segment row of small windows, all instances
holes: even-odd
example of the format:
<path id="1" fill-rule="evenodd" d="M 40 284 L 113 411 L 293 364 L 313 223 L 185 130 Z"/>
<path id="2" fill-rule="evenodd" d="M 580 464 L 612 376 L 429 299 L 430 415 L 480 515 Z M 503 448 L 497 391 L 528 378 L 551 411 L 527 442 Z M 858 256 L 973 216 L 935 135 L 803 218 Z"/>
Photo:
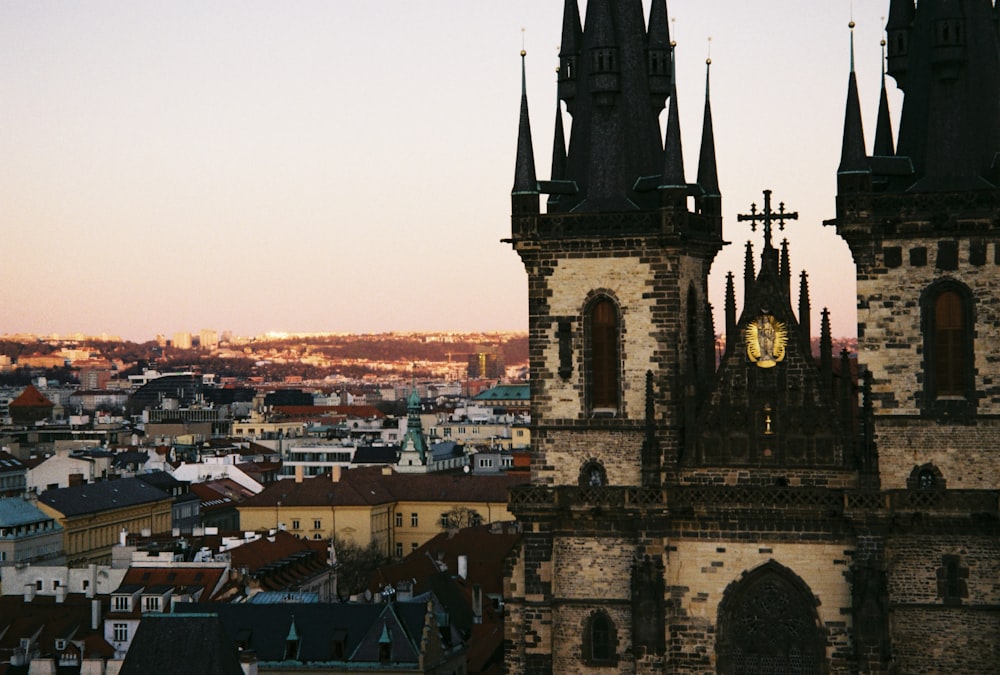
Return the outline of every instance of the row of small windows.
<path id="1" fill-rule="evenodd" d="M 403 527 L 404 518 L 404 514 L 401 512 L 395 512 L 395 526 L 399 528 Z M 418 514 L 414 512 L 415 513 L 411 513 L 410 522 L 411 527 L 419 527 L 419 518 Z"/>

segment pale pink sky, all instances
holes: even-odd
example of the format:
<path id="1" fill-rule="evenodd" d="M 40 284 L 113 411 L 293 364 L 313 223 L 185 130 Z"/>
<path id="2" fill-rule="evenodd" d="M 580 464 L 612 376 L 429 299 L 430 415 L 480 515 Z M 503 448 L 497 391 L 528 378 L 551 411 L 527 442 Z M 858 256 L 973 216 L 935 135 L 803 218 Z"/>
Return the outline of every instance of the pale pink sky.
<path id="1" fill-rule="evenodd" d="M 211 328 L 238 333 L 526 329 L 526 277 L 517 255 L 499 239 L 509 235 L 509 202 L 518 117 L 522 28 L 528 57 L 529 96 L 539 178 L 547 178 L 555 104 L 554 74 L 563 0 L 385 0 L 381 2 L 233 0 L 155 2 L 12 0 L 0 4 L 0 219 L 6 253 L 0 272 L 0 332 L 115 334 L 134 339 Z M 694 180 L 704 97 L 704 63 L 711 35 L 713 110 L 728 246 L 713 267 L 712 301 L 721 311 L 725 272 L 742 277 L 743 244 L 751 234 L 735 219 L 768 188 L 801 218 L 787 230 L 795 276 L 804 266 L 812 279 L 813 326 L 823 305 L 831 307 L 835 335 L 855 334 L 853 266 L 847 248 L 822 221 L 832 217 L 849 61 L 849 3 L 788 0 L 668 0 L 678 57 L 679 99 L 688 179 Z M 889 0 L 855 0 L 857 67 L 869 145 L 878 103 L 881 25 Z"/>

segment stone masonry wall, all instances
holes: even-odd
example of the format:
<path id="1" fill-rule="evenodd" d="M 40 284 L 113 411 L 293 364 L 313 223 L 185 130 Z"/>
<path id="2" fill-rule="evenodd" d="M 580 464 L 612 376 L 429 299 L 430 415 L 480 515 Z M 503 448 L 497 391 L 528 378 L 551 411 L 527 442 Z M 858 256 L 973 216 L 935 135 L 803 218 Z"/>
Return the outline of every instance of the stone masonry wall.
<path id="1" fill-rule="evenodd" d="M 641 485 L 640 468 L 640 450 L 643 438 L 640 431 L 628 431 L 607 430 L 589 430 L 584 437 L 580 432 L 566 431 L 551 431 L 538 440 L 537 452 L 545 459 L 545 467 L 539 467 L 539 473 L 554 485 L 576 485 L 583 465 L 593 459 L 605 468 L 608 485 Z"/>
<path id="2" fill-rule="evenodd" d="M 672 642 L 669 658 L 672 673 L 716 673 L 715 639 L 719 605 L 728 586 L 756 567 L 773 560 L 789 569 L 804 581 L 818 600 L 817 613 L 827 632 L 827 658 L 833 672 L 849 672 L 845 663 L 850 652 L 851 588 L 845 575 L 852 562 L 852 547 L 846 544 L 816 543 L 744 543 L 740 542 L 672 540 L 669 547 L 667 571 L 668 612 L 673 611 L 673 616 L 668 615 L 668 629 Z"/>
<path id="3" fill-rule="evenodd" d="M 997 489 L 1000 485 L 1000 419 L 977 419 L 974 424 L 944 424 L 937 421 L 908 418 L 898 420 L 887 415 L 884 419 L 876 419 L 875 439 L 879 454 L 880 479 L 883 489 L 899 489 L 907 487 L 907 479 L 915 468 L 931 462 L 941 471 L 947 487 L 951 489 Z"/>
<path id="4" fill-rule="evenodd" d="M 951 240 L 935 238 L 912 238 L 900 246 L 887 245 L 877 252 L 874 263 L 857 271 L 859 361 L 873 373 L 873 400 L 876 416 L 920 416 L 924 382 L 924 337 L 922 332 L 920 298 L 922 292 L 937 280 L 951 279 L 970 287 L 974 298 L 975 328 L 975 385 L 978 415 L 1000 413 L 1000 255 L 998 244 L 979 240 Z M 1000 437 L 993 426 L 925 425 L 902 432 L 881 426 L 876 422 L 883 487 L 902 487 L 911 468 L 927 462 L 940 463 L 949 487 L 994 487 L 1000 471 Z M 948 255 L 957 246 L 957 264 L 938 260 L 939 255 Z"/>

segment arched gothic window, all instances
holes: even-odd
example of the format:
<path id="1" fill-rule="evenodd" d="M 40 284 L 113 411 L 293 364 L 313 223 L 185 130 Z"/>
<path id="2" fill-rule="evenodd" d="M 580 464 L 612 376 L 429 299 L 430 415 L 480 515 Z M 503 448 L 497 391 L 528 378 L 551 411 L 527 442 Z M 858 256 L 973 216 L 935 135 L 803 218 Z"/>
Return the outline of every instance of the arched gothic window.
<path id="1" fill-rule="evenodd" d="M 599 610 L 592 613 L 587 619 L 583 633 L 582 656 L 585 663 L 592 666 L 614 666 L 617 662 L 617 629 L 609 615 L 604 610 Z"/>
<path id="2" fill-rule="evenodd" d="M 771 561 L 748 573 L 728 587 L 719 606 L 717 642 L 717 672 L 729 675 L 752 675 L 770 673 L 820 674 L 826 671 L 826 638 L 815 608 L 816 602 L 807 585 L 783 565 Z"/>
<path id="3" fill-rule="evenodd" d="M 578 483 L 580 487 L 602 487 L 607 485 L 607 480 L 606 471 L 603 465 L 599 462 L 595 460 L 590 460 L 583 465 L 580 472 Z"/>
<path id="4" fill-rule="evenodd" d="M 620 318 L 617 304 L 605 295 L 594 300 L 587 309 L 588 342 L 587 346 L 589 405 L 591 412 L 617 413 L 619 405 L 621 371 L 620 356 Z"/>
<path id="5" fill-rule="evenodd" d="M 922 320 L 925 353 L 924 374 L 924 411 L 933 414 L 951 414 L 969 412 L 970 406 L 975 406 L 974 385 L 974 330 L 973 303 L 971 291 L 962 284 L 949 280 L 936 283 L 926 290 L 921 298 Z"/>

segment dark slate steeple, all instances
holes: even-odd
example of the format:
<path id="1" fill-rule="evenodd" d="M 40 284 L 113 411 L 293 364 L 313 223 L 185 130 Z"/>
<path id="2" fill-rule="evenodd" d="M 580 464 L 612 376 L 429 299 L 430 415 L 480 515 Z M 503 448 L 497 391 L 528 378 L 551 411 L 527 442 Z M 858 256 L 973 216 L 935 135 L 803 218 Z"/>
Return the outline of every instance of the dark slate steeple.
<path id="1" fill-rule="evenodd" d="M 681 195 L 686 195 L 687 185 L 684 173 L 682 145 L 677 97 L 676 82 L 671 88 L 664 145 L 664 165 L 661 186 L 663 188 L 682 191 Z"/>
<path id="2" fill-rule="evenodd" d="M 699 186 L 706 197 L 721 197 L 721 192 L 719 187 L 710 96 L 710 68 L 712 61 L 710 57 L 706 61 L 706 75 L 705 102 L 703 120 L 703 126 L 697 180 Z"/>
<path id="3" fill-rule="evenodd" d="M 663 105 L 656 105 L 657 88 L 666 84 L 650 75 L 650 64 L 667 67 L 662 61 L 665 15 L 663 0 L 655 1 L 649 25 L 653 30 L 654 44 L 650 46 L 641 0 L 592 0 L 587 3 L 586 18 L 581 31 L 577 0 L 566 0 L 564 10 L 559 92 L 573 118 L 569 141 L 564 182 L 556 187 L 560 193 L 555 212 L 627 211 L 658 207 L 655 189 L 658 179 L 645 188 L 639 179 L 661 176 L 663 170 L 662 147 L 658 117 Z"/>
<path id="4" fill-rule="evenodd" d="M 886 85 L 885 58 L 885 50 L 886 40 L 881 40 L 883 67 L 881 77 L 881 89 L 873 151 L 873 156 L 892 157 L 895 153 L 894 144 Z"/>
<path id="5" fill-rule="evenodd" d="M 948 191 L 991 188 L 1000 183 L 994 163 L 1000 144 L 1000 45 L 994 21 L 994 9 L 990 0 L 922 0 L 914 8 L 909 0 L 896 0 L 892 6 L 888 31 L 889 71 L 905 94 L 901 117 L 896 154 L 911 159 L 914 175 L 894 181 L 890 189 L 900 191 Z"/>
<path id="6" fill-rule="evenodd" d="M 551 167 L 551 180 L 553 185 L 564 181 L 566 170 L 566 150 L 564 126 L 560 99 L 557 95 L 554 129 L 554 134 Z M 560 198 L 560 194 L 554 193 L 548 197 L 548 210 L 556 210 Z"/>
<path id="7" fill-rule="evenodd" d="M 512 213 L 516 215 L 539 214 L 539 189 L 536 175 L 526 88 L 526 78 L 525 61 L 526 53 L 523 49 L 521 53 L 522 63 L 522 88 L 514 183 L 512 191 Z"/>
<path id="8" fill-rule="evenodd" d="M 852 20 L 849 25 L 851 30 L 850 47 L 850 69 L 840 165 L 838 169 L 838 175 L 863 173 L 868 171 L 868 165 L 856 75 L 854 65 L 854 35 L 853 30 L 855 25 Z"/>
<path id="9" fill-rule="evenodd" d="M 578 78 L 578 67 L 582 34 L 582 28 L 580 24 L 580 15 L 577 0 L 565 0 L 563 17 L 562 38 L 559 57 L 560 61 L 558 83 L 558 97 L 567 102 L 568 111 L 572 112 Z"/>
<path id="10" fill-rule="evenodd" d="M 673 54 L 669 31 L 666 0 L 653 0 L 651 5 L 647 33 L 647 57 L 649 84 L 652 105 L 657 114 L 664 108 L 666 99 L 670 94 L 674 81 Z"/>

